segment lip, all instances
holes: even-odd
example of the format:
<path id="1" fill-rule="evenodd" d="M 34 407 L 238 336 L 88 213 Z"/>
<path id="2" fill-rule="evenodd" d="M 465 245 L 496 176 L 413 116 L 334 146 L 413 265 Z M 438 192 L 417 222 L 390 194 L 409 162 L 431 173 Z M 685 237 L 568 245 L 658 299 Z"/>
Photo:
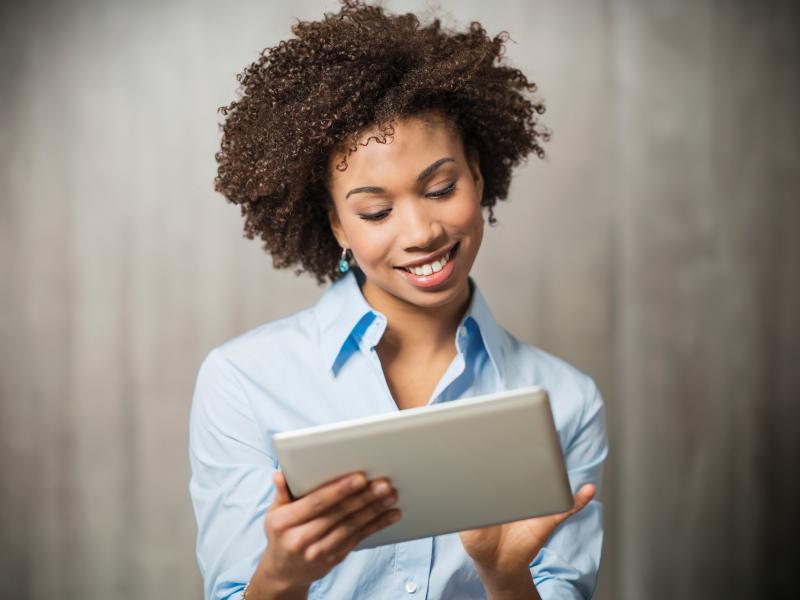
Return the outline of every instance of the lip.
<path id="1" fill-rule="evenodd" d="M 441 270 L 427 275 L 418 276 L 408 271 L 398 268 L 398 270 L 406 280 L 416 287 L 424 289 L 437 288 L 445 284 L 450 280 L 455 269 L 455 264 L 458 257 L 458 247 L 456 249 L 454 245 L 455 251 Z"/>
<path id="2" fill-rule="evenodd" d="M 415 266 L 419 266 L 433 262 L 442 257 L 455 247 L 459 243 L 456 242 L 443 249 L 414 261 L 411 261 L 404 264 L 398 265 L 395 268 L 403 269 Z"/>

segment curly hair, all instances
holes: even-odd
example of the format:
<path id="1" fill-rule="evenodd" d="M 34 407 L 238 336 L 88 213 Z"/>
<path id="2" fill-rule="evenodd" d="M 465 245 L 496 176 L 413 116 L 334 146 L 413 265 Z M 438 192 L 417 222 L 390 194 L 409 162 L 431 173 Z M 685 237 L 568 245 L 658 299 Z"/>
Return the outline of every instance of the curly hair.
<path id="1" fill-rule="evenodd" d="M 415 14 L 390 15 L 380 6 L 369 6 L 358 0 L 343 0 L 339 13 L 325 13 L 322 21 L 297 21 L 290 27 L 295 36 L 263 50 L 258 59 L 235 78 L 240 82 L 236 100 L 217 110 L 223 115 L 221 149 L 215 155 L 218 166 L 214 189 L 241 208 L 246 239 L 261 238 L 277 269 L 298 265 L 295 275 L 308 271 L 316 275 L 318 286 L 343 276 L 337 267 L 341 249 L 330 228 L 329 160 L 340 148 L 347 151 L 336 169 L 347 169 L 347 156 L 373 139 L 382 144 L 393 134 L 393 121 L 433 111 L 446 116 L 460 134 L 465 149 L 477 152 L 484 183 L 481 207 L 488 207 L 490 226 L 497 222 L 492 211 L 497 199 L 507 199 L 512 169 L 533 152 L 541 159 L 545 155 L 539 141 L 547 142 L 551 133 L 536 118 L 545 111 L 543 103 L 531 95 L 538 88 L 519 70 L 502 64 L 508 31 L 491 38 L 479 22 L 473 20 L 466 32 L 443 29 L 438 17 L 423 27 Z M 380 134 L 359 142 L 362 131 L 377 124 Z"/>

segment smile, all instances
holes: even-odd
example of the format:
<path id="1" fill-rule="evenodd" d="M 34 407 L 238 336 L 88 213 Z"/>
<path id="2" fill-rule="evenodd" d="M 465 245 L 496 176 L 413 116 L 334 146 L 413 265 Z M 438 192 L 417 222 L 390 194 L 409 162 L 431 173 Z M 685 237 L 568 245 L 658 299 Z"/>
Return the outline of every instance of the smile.
<path id="1" fill-rule="evenodd" d="M 421 265 L 404 268 L 407 271 L 419 276 L 430 275 L 441 270 L 449 260 L 451 252 L 455 249 L 455 246 L 446 252 L 444 256 L 437 260 Z"/>
<path id="2" fill-rule="evenodd" d="M 441 258 L 422 265 L 417 265 L 409 267 L 396 267 L 404 276 L 408 280 L 417 287 L 428 288 L 436 286 L 448 280 L 454 269 L 454 260 L 457 255 L 460 241 L 444 254 Z"/>

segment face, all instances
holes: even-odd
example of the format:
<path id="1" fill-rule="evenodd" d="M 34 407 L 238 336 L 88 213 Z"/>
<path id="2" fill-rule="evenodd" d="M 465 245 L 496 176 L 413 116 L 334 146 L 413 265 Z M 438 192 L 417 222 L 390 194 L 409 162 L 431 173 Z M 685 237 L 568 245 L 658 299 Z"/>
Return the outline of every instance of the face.
<path id="1" fill-rule="evenodd" d="M 328 212 L 331 226 L 340 246 L 350 248 L 357 264 L 366 275 L 363 292 L 370 302 L 398 301 L 432 309 L 469 297 L 467 278 L 482 241 L 484 219 L 480 204 L 484 189 L 476 152 L 467 156 L 458 132 L 432 113 L 425 118 L 415 117 L 395 121 L 393 134 L 384 145 L 373 140 L 347 156 L 347 167 L 343 172 L 334 168 L 344 154 L 333 152 L 328 166 L 330 175 L 328 187 L 336 209 Z M 424 262 L 422 274 L 415 274 L 404 268 Z M 363 134 L 360 141 L 364 143 L 378 129 L 371 129 Z"/>

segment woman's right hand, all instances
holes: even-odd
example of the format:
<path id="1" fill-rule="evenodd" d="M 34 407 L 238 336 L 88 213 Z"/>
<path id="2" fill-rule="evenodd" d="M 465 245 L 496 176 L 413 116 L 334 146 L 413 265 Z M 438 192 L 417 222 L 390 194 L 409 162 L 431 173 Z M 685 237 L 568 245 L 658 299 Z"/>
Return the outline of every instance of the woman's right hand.
<path id="1" fill-rule="evenodd" d="M 395 522 L 400 518 L 400 510 L 392 507 L 397 500 L 397 493 L 387 478 L 379 478 L 369 483 L 362 472 L 352 473 L 322 485 L 301 498 L 292 501 L 282 471 L 276 471 L 272 477 L 278 493 L 265 515 L 264 528 L 268 541 L 257 571 L 264 585 L 276 591 L 307 590 L 312 582 L 323 577 L 351 551 L 365 537 Z M 252 596 L 248 587 L 248 600 Z"/>

